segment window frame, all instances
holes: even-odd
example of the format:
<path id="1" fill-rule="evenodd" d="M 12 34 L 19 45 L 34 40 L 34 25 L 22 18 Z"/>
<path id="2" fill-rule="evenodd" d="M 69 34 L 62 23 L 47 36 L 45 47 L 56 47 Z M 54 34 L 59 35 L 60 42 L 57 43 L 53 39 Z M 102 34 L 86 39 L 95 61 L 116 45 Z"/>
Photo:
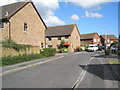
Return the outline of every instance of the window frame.
<path id="1" fill-rule="evenodd" d="M 41 48 L 45 47 L 44 46 L 43 42 L 42 44 L 41 42 Z"/>
<path id="2" fill-rule="evenodd" d="M 27 32 L 27 23 L 25 21 L 24 26 L 24 32 Z"/>
<path id="3" fill-rule="evenodd" d="M 58 37 L 58 40 L 61 40 L 61 37 Z"/>
<path id="4" fill-rule="evenodd" d="M 5 27 L 4 22 L 1 22 L 1 26 L 3 27 L 0 27 L 0 29 L 4 29 Z"/>

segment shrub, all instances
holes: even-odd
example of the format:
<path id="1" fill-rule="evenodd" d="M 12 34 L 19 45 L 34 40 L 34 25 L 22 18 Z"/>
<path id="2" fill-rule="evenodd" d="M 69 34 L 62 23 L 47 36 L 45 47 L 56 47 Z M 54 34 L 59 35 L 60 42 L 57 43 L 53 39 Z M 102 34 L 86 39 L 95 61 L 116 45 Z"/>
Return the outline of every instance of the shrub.
<path id="1" fill-rule="evenodd" d="M 89 50 L 88 49 L 89 45 L 87 42 L 85 45 L 84 43 L 85 51 Z"/>
<path id="2" fill-rule="evenodd" d="M 106 49 L 105 51 L 105 55 L 110 55 L 111 54 L 111 50 L 110 49 Z"/>
<path id="3" fill-rule="evenodd" d="M 10 57 L 12 56 L 4 57 L 2 57 L 2 65 L 0 66 L 10 65 L 18 63 L 32 60 L 37 59 L 43 58 L 46 57 L 40 54 L 32 54 L 28 55 L 24 54 L 25 55 L 14 56 Z"/>
<path id="4" fill-rule="evenodd" d="M 66 48 L 62 48 L 62 53 L 68 53 L 68 49 Z"/>
<path id="5" fill-rule="evenodd" d="M 55 56 L 56 52 L 56 50 L 52 48 L 43 48 L 45 49 L 41 50 L 41 55 L 48 57 L 53 56 Z"/>
<path id="6" fill-rule="evenodd" d="M 7 40 L 6 38 L 6 40 L 2 42 L 2 47 L 11 48 L 12 48 L 17 51 L 24 50 L 28 49 L 26 48 L 31 48 L 32 46 L 31 45 L 27 45 L 19 44 L 16 43 L 12 40 L 8 38 Z"/>

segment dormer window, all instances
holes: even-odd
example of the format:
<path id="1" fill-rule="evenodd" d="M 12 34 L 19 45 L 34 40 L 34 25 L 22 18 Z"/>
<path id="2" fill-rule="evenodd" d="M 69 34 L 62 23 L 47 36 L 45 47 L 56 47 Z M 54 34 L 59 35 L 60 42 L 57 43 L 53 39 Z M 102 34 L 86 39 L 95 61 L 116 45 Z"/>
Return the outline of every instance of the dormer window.
<path id="1" fill-rule="evenodd" d="M 27 32 L 27 23 L 24 23 L 24 32 Z"/>

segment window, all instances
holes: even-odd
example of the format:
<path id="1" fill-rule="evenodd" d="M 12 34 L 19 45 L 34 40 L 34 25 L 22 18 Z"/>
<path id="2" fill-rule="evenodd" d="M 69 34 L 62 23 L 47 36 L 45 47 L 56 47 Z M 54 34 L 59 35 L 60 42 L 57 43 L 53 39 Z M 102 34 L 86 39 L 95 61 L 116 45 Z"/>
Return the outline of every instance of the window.
<path id="1" fill-rule="evenodd" d="M 27 23 L 24 23 L 24 32 L 28 31 L 27 30 Z"/>
<path id="2" fill-rule="evenodd" d="M 53 39 L 50 37 L 47 39 L 50 41 Z"/>
<path id="3" fill-rule="evenodd" d="M 65 39 L 68 39 L 69 37 L 70 36 L 65 36 Z"/>
<path id="4" fill-rule="evenodd" d="M 94 39 L 94 43 L 95 42 L 98 40 Z"/>
<path id="5" fill-rule="evenodd" d="M 58 37 L 58 40 L 61 40 L 61 37 Z"/>
<path id="6" fill-rule="evenodd" d="M 53 46 L 52 45 L 48 45 L 48 48 L 52 48 Z"/>
<path id="7" fill-rule="evenodd" d="M 41 44 L 41 48 L 43 48 L 44 47 L 42 42 Z"/>
<path id="8" fill-rule="evenodd" d="M 0 22 L 0 28 L 4 28 L 4 23 L 2 22 Z"/>

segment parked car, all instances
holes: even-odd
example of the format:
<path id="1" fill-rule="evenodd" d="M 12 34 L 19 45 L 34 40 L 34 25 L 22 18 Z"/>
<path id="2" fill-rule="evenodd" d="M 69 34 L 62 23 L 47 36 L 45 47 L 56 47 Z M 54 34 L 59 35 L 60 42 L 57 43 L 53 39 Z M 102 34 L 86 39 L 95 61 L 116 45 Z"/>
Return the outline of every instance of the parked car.
<path id="1" fill-rule="evenodd" d="M 113 53 L 117 52 L 118 48 L 118 46 L 116 45 L 112 45 L 114 46 L 110 46 L 112 47 L 110 48 Z"/>
<path id="2" fill-rule="evenodd" d="M 96 45 L 89 45 L 88 50 L 89 51 L 97 51 L 98 50 L 98 46 Z"/>
<path id="3" fill-rule="evenodd" d="M 105 46 L 101 46 L 101 49 L 104 50 L 105 48 Z"/>

